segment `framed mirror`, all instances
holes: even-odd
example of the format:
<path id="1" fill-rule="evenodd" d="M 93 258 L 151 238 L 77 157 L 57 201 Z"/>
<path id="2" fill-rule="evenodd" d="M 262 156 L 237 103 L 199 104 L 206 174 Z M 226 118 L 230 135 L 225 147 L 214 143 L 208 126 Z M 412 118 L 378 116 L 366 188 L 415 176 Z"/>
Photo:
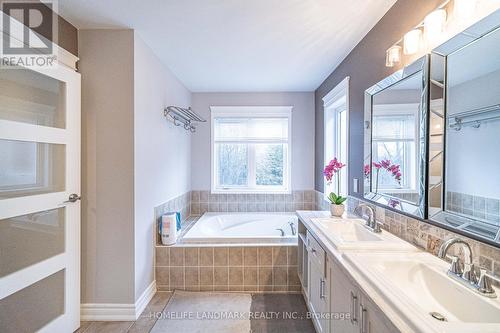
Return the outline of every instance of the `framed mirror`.
<path id="1" fill-rule="evenodd" d="M 430 86 L 429 174 L 429 219 L 459 233 L 487 242 L 496 246 L 500 246 L 500 9 L 440 46 L 433 50 L 431 55 Z"/>
<path id="2" fill-rule="evenodd" d="M 364 176 L 364 198 L 377 203 L 421 218 L 425 218 L 426 206 L 426 182 L 427 144 L 428 72 L 429 61 L 427 56 L 419 59 L 410 65 L 379 82 L 365 91 Z"/>

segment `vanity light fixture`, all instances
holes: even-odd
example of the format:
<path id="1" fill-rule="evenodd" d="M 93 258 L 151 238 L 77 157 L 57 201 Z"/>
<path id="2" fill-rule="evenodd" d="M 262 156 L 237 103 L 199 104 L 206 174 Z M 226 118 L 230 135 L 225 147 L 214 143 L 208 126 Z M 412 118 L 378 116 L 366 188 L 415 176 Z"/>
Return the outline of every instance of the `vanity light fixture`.
<path id="1" fill-rule="evenodd" d="M 453 6 L 453 17 L 458 20 L 462 21 L 466 21 L 473 17 L 474 15 L 477 3 L 477 0 L 455 0 Z"/>
<path id="2" fill-rule="evenodd" d="M 394 45 L 386 51 L 386 67 L 393 67 L 393 66 L 401 61 L 401 52 L 402 48 L 398 45 Z"/>
<path id="3" fill-rule="evenodd" d="M 386 50 L 386 67 L 392 67 L 398 63 L 405 65 L 404 62 L 411 60 L 418 56 L 422 55 L 438 45 L 455 32 L 457 27 L 468 26 L 475 18 L 480 7 L 482 7 L 484 2 L 492 0 L 443 0 L 443 3 L 432 12 L 427 15 L 419 24 L 405 34 L 402 39 L 393 44 L 393 46 Z M 401 53 L 401 47 L 404 55 L 413 57 L 404 57 Z"/>
<path id="4" fill-rule="evenodd" d="M 407 55 L 411 55 L 416 53 L 420 50 L 422 37 L 422 30 L 417 28 L 410 31 L 405 34 L 403 39 L 404 49 L 404 54 Z"/>
<path id="5" fill-rule="evenodd" d="M 447 15 L 445 9 L 437 9 L 426 16 L 424 20 L 424 35 L 427 43 L 429 47 L 433 47 L 442 39 L 445 29 L 446 19 Z"/>

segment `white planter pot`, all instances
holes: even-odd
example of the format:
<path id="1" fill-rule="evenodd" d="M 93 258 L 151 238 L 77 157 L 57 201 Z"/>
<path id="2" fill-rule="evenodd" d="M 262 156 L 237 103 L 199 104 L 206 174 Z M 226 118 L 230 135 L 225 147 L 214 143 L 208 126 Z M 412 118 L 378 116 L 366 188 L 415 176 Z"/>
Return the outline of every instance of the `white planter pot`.
<path id="1" fill-rule="evenodd" d="M 345 205 L 343 204 L 338 205 L 332 204 L 330 204 L 330 208 L 331 216 L 337 217 L 341 217 L 343 214 L 345 210 Z"/>

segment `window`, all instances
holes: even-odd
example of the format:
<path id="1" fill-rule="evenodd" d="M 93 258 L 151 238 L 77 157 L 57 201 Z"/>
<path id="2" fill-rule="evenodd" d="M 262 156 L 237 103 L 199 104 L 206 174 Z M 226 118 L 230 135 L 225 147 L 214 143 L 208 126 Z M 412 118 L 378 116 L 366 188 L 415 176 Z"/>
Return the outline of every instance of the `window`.
<path id="1" fill-rule="evenodd" d="M 418 105 L 405 105 L 397 104 L 398 112 L 395 114 L 390 105 L 377 105 L 376 115 L 373 116 L 372 143 L 372 161 L 390 160 L 394 164 L 400 165 L 401 173 L 402 174 L 400 184 L 387 172 L 381 172 L 378 177 L 378 189 L 382 190 L 395 189 L 401 191 L 412 191 L 416 190 L 417 184 L 417 156 L 418 148 L 416 140 L 418 127 L 416 123 L 418 121 L 417 117 Z"/>
<path id="2" fill-rule="evenodd" d="M 291 107 L 211 107 L 212 139 L 212 192 L 290 192 L 290 151 Z"/>
<path id="3" fill-rule="evenodd" d="M 323 98 L 324 106 L 324 164 L 326 165 L 329 161 L 335 157 L 347 166 L 340 171 L 340 176 L 336 178 L 336 182 L 340 178 L 340 194 L 344 196 L 348 194 L 348 120 L 348 91 L 349 77 L 347 77 Z M 325 198 L 331 192 L 338 192 L 338 186 L 335 182 L 329 185 L 324 181 L 324 192 Z"/>

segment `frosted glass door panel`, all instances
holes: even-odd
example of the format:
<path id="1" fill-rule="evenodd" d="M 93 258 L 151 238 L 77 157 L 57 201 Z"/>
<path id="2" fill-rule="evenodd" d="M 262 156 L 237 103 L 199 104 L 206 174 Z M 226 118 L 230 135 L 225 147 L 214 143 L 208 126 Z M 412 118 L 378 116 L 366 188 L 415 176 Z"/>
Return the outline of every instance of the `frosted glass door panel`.
<path id="1" fill-rule="evenodd" d="M 64 313 L 64 307 L 65 295 L 64 291 L 65 281 L 65 271 L 61 270 L 1 300 L 0 301 L 0 332 L 5 333 L 35 332 L 57 317 Z"/>
<path id="2" fill-rule="evenodd" d="M 0 220 L 0 278 L 4 276 L 64 252 L 65 242 L 64 243 L 65 221 L 65 207 L 51 210 Z"/>
<path id="3" fill-rule="evenodd" d="M 19 69 L 4 69 L 0 71 L 0 119 L 59 128 L 65 128 L 65 84 L 57 80 L 31 70 Z"/>
<path id="4" fill-rule="evenodd" d="M 73 332 L 78 329 L 80 321 L 80 259 L 81 129 L 81 81 L 80 74 L 66 66 L 60 65 L 53 68 L 0 68 L 0 332 Z"/>
<path id="5" fill-rule="evenodd" d="M 30 142 L 26 141 L 0 140 L 0 200 L 8 198 L 37 194 L 63 191 L 65 188 L 65 145 Z"/>

